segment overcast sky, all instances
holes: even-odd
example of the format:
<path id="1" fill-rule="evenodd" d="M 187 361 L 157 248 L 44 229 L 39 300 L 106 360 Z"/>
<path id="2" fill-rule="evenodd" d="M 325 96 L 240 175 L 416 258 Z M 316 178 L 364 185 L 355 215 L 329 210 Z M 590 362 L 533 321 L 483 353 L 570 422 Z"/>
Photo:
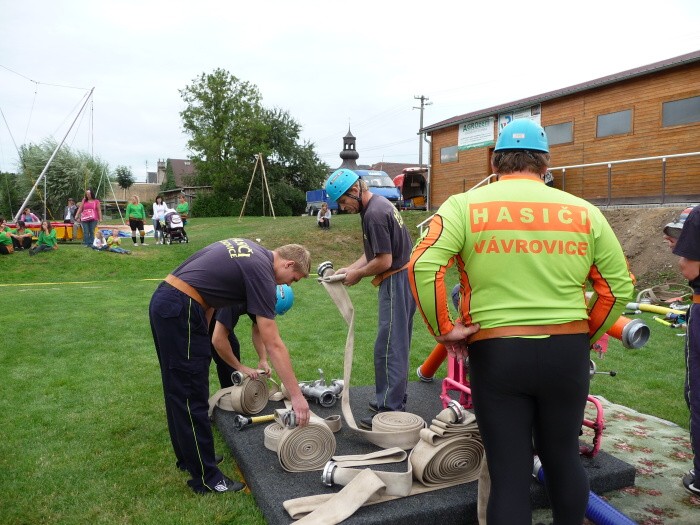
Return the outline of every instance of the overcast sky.
<path id="1" fill-rule="evenodd" d="M 91 87 L 94 94 L 65 142 L 73 148 L 94 153 L 114 169 L 120 165 L 130 166 L 137 180 L 145 180 L 146 168 L 154 172 L 158 159 L 188 157 L 179 112 L 185 107 L 178 91 L 191 84 L 199 75 L 221 68 L 259 88 L 265 107 L 286 109 L 302 127 L 302 139 L 313 142 L 321 159 L 334 168 L 341 163 L 342 138 L 350 128 L 357 139 L 358 163 L 393 162 L 418 163 L 419 95 L 428 96 L 423 125 L 663 60 L 700 49 L 700 4 L 699 0 L 631 1 L 626 0 L 552 1 L 366 1 L 298 0 L 249 2 L 160 0 L 0 0 L 0 171 L 16 171 L 18 146 L 52 137 L 60 141 L 68 131 Z"/>

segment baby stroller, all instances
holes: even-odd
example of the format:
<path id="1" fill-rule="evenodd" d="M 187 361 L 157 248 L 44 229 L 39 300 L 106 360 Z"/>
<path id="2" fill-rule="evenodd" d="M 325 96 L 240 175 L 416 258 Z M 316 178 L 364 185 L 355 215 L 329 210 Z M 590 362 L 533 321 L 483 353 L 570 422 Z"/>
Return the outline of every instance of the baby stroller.
<path id="1" fill-rule="evenodd" d="M 164 243 L 169 245 L 176 241 L 180 243 L 184 242 L 189 243 L 188 239 L 181 216 L 176 211 L 167 211 L 164 217 L 163 228 Z"/>

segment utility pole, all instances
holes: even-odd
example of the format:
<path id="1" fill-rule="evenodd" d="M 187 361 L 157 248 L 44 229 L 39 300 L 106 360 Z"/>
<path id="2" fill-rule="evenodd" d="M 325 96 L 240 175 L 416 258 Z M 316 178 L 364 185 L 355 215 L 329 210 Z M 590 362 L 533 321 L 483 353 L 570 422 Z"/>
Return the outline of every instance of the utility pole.
<path id="1" fill-rule="evenodd" d="M 419 167 L 423 169 L 423 160 L 422 162 L 423 154 L 423 135 L 422 131 L 423 127 L 423 119 L 424 107 L 433 103 L 429 102 L 429 98 L 423 95 L 419 96 L 414 96 L 414 99 L 420 100 L 420 107 L 413 107 L 413 109 L 419 109 L 420 111 L 419 139 Z"/>

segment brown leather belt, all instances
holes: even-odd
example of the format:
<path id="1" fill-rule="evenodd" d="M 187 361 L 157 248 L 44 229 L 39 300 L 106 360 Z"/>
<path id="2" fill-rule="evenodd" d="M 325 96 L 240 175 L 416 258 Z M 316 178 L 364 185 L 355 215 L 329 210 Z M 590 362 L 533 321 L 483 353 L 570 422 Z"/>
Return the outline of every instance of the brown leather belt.
<path id="1" fill-rule="evenodd" d="M 196 289 L 189 284 L 177 277 L 171 274 L 170 274 L 163 280 L 174 288 L 182 292 L 194 300 L 199 304 L 206 310 L 210 309 L 208 305 Z"/>
<path id="2" fill-rule="evenodd" d="M 467 339 L 467 343 L 470 344 L 480 340 L 503 337 L 524 336 L 553 335 L 588 333 L 589 331 L 588 321 L 584 320 L 579 320 L 566 323 L 553 325 L 535 325 L 509 326 L 481 329 Z"/>
<path id="3" fill-rule="evenodd" d="M 390 276 L 403 270 L 409 266 L 407 262 L 405 265 L 397 269 L 392 270 L 388 270 L 379 274 L 375 276 L 371 282 L 372 285 L 376 287 L 380 285 L 382 281 Z"/>
<path id="4" fill-rule="evenodd" d="M 692 298 L 692 302 L 696 304 L 700 304 L 700 294 L 694 294 Z"/>

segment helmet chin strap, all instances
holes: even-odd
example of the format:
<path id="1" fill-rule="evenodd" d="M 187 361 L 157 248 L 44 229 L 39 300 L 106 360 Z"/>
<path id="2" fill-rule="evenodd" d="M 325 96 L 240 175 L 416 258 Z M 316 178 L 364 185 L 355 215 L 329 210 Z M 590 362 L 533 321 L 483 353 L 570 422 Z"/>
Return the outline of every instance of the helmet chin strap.
<path id="1" fill-rule="evenodd" d="M 357 201 L 359 206 L 359 211 L 361 212 L 362 211 L 364 207 L 362 201 L 362 197 L 363 189 L 361 183 L 359 186 L 359 196 L 356 196 L 348 192 L 344 195 L 347 196 L 347 197 Z"/>

